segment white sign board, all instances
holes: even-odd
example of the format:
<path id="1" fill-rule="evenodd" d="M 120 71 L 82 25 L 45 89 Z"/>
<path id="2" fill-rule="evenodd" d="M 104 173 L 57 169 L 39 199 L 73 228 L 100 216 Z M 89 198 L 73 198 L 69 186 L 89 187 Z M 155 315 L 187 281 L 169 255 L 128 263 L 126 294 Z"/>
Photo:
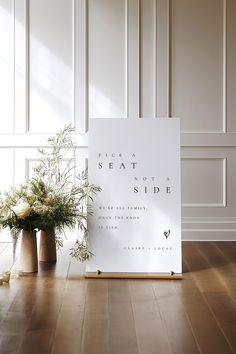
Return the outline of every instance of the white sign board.
<path id="1" fill-rule="evenodd" d="M 181 245 L 181 214 L 180 191 L 180 136 L 179 119 L 175 118 L 144 118 L 142 119 L 91 119 L 89 133 L 89 181 L 102 187 L 102 191 L 94 197 L 94 215 L 89 218 L 89 236 L 90 248 L 94 255 L 91 260 L 87 263 L 86 270 L 87 275 L 95 273 L 148 274 L 182 274 Z"/>

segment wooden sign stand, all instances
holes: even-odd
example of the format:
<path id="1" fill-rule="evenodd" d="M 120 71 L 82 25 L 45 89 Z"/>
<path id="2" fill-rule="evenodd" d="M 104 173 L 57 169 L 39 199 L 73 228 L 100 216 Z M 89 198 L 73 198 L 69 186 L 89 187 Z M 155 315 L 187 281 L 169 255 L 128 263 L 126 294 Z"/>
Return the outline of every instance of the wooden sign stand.
<path id="1" fill-rule="evenodd" d="M 98 272 L 86 272 L 85 278 L 90 279 L 99 279 L 97 278 L 104 279 L 159 279 L 178 280 L 182 280 L 183 278 L 182 274 L 176 274 L 172 272 L 168 273 L 113 273 L 97 271 Z"/>

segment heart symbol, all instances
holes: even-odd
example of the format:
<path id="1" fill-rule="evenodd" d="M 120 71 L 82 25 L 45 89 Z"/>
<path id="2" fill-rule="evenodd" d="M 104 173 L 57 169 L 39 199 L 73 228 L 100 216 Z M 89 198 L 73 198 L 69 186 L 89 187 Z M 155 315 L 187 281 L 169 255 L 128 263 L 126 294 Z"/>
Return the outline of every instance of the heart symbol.
<path id="1" fill-rule="evenodd" d="M 166 238 L 166 240 L 169 236 L 171 231 L 169 229 L 168 231 L 164 231 L 164 235 Z"/>

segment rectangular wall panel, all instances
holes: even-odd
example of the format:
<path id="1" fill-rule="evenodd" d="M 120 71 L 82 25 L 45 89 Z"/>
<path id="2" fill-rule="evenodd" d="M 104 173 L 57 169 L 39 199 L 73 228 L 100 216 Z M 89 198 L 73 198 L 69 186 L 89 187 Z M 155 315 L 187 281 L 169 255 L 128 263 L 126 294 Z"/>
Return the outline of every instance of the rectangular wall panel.
<path id="1" fill-rule="evenodd" d="M 156 68 L 155 61 L 156 63 L 156 1 L 152 0 L 140 0 L 140 67 L 140 71 L 141 75 L 140 80 L 141 85 L 140 90 L 141 101 L 140 104 L 140 111 L 141 117 L 154 117 L 156 113 L 156 106 L 155 102 L 156 98 L 155 96 Z"/>
<path id="2" fill-rule="evenodd" d="M 222 207 L 226 206 L 226 160 L 222 158 L 206 158 L 186 158 L 182 159 L 182 169 L 181 173 L 182 177 L 182 205 L 186 207 Z"/>
<path id="3" fill-rule="evenodd" d="M 87 45 L 88 45 L 87 40 L 88 36 L 87 31 L 87 24 L 88 16 L 87 12 L 88 8 L 87 4 L 87 0 L 74 0 L 74 86 L 74 115 L 76 132 L 81 133 L 87 132 L 88 126 L 88 69 L 87 71 L 88 66 Z"/>
<path id="4" fill-rule="evenodd" d="M 53 132 L 74 120 L 74 89 L 73 66 L 73 0 L 39 0 L 31 0 L 29 4 L 29 102 L 30 106 L 28 127 L 31 132 Z"/>
<path id="5" fill-rule="evenodd" d="M 236 132 L 236 118 L 235 120 L 236 112 L 236 101 L 235 97 L 236 87 L 236 39 L 235 41 L 236 33 L 236 0 L 227 0 L 227 24 L 226 28 L 227 32 L 226 31 L 227 39 L 227 50 L 226 54 L 227 60 L 227 131 Z"/>
<path id="6" fill-rule="evenodd" d="M 14 0 L 0 0 L 0 103 L 0 114 L 1 118 L 0 133 L 9 133 L 13 132 L 13 127 L 14 103 L 13 105 L 14 97 Z M 2 121 L 2 120 L 4 120 L 4 125 Z"/>
<path id="7" fill-rule="evenodd" d="M 169 117 L 169 78 L 169 58 L 169 35 L 170 31 L 169 4 L 170 0 L 156 0 L 156 64 L 156 75 L 155 79 L 156 81 L 155 85 L 156 95 L 155 112 L 155 116 L 162 117 Z"/>
<path id="8" fill-rule="evenodd" d="M 135 0 L 126 0 L 127 8 L 127 21 L 126 25 L 127 25 L 126 31 L 127 35 L 126 41 L 127 67 L 127 74 L 126 97 L 127 105 L 126 109 L 126 113 L 127 117 L 134 117 L 136 118 L 140 116 L 140 97 L 139 93 L 140 87 L 140 73 L 139 66 L 140 62 L 139 53 L 139 46 L 140 42 L 139 37 L 140 32 L 139 15 L 139 1 Z"/>
<path id="9" fill-rule="evenodd" d="M 231 223 L 231 219 L 236 217 L 235 179 L 236 153 L 236 147 L 218 146 L 205 146 L 182 147 L 182 201 L 183 205 L 182 214 L 183 219 L 189 219 L 194 226 L 194 218 L 201 221 L 210 220 L 207 224 L 214 224 L 220 220 L 226 225 Z M 202 230 L 206 228 L 205 221 Z M 210 228 L 217 228 L 217 225 Z"/>
<path id="10" fill-rule="evenodd" d="M 126 48 L 126 0 L 90 0 L 88 9 L 89 17 L 89 26 L 88 30 L 89 36 L 89 115 L 92 119 L 101 117 L 105 118 L 122 117 L 126 117 L 127 104 L 126 103 L 127 79 L 126 69 L 127 65 L 126 61 L 127 57 Z"/>
<path id="11" fill-rule="evenodd" d="M 29 107 L 28 96 L 28 91 L 29 87 L 28 82 L 29 65 L 28 50 L 28 25 L 29 21 L 28 10 L 28 6 L 29 2 L 26 0 L 19 0 L 14 2 L 15 18 L 14 26 L 15 34 L 15 54 L 14 58 L 15 62 L 14 93 L 15 93 L 14 100 L 14 119 L 15 117 L 14 126 L 14 132 L 18 134 L 18 133 L 25 134 L 27 130 L 28 122 L 28 111 Z"/>
<path id="12" fill-rule="evenodd" d="M 171 115 L 181 117 L 183 131 L 215 132 L 224 130 L 224 101 L 223 97 L 224 79 L 223 59 L 224 57 L 224 44 L 223 40 L 224 36 L 224 0 L 171 0 L 171 82 Z"/>

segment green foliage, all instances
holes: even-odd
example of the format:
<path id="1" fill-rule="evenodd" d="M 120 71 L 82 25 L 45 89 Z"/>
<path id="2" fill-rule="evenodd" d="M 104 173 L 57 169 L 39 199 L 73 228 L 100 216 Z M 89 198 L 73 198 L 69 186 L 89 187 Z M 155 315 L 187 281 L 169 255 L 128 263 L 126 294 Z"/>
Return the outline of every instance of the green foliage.
<path id="1" fill-rule="evenodd" d="M 89 183 L 88 178 L 87 169 L 77 174 L 74 180 L 75 168 L 74 162 L 75 158 L 76 147 L 71 137 L 74 130 L 71 125 L 67 126 L 54 137 L 49 139 L 50 148 L 47 152 L 45 149 L 39 149 L 40 161 L 39 165 L 34 168 L 34 174 L 32 178 L 24 184 L 5 192 L 4 198 L 0 198 L 0 226 L 4 228 L 9 227 L 12 235 L 14 253 L 21 229 L 32 230 L 38 230 L 55 229 L 57 246 L 62 246 L 63 244 L 60 234 L 64 233 L 66 229 L 78 228 L 78 237 L 73 248 L 71 250 L 71 255 L 82 262 L 88 259 L 93 255 L 88 248 L 88 241 L 87 216 L 92 214 L 92 209 L 93 195 L 100 191 L 100 187 L 93 184 Z"/>
<path id="2" fill-rule="evenodd" d="M 64 189 L 69 188 L 72 183 L 70 180 L 75 168 L 74 161 L 76 148 L 75 143 L 72 139 L 71 135 L 74 131 L 71 125 L 67 125 L 69 126 L 65 126 L 63 130 L 59 132 L 54 137 L 47 139 L 51 148 L 47 150 L 43 149 L 37 149 L 40 156 L 40 162 L 38 166 L 34 168 L 35 178 L 43 180 L 45 184 L 50 186 L 54 190 L 62 188 Z"/>
<path id="3" fill-rule="evenodd" d="M 80 239 L 78 238 L 75 243 L 74 247 L 70 250 L 70 255 L 78 260 L 82 262 L 90 259 L 93 255 L 93 254 L 90 250 L 89 252 L 88 241 L 88 233 L 86 230 L 82 239 Z"/>
<path id="4" fill-rule="evenodd" d="M 87 216 L 93 214 L 92 204 L 94 195 L 102 190 L 99 186 L 92 184 L 88 181 L 88 173 L 87 168 L 80 173 L 75 174 L 76 145 L 71 136 L 74 132 L 74 128 L 70 125 L 68 125 L 54 137 L 49 139 L 50 146 L 50 150 L 40 149 L 38 150 L 40 157 L 40 164 L 34 170 L 34 179 L 43 181 L 47 187 L 51 189 L 52 193 L 58 195 L 61 199 L 58 203 L 58 208 L 55 212 L 52 219 L 44 219 L 44 225 L 40 225 L 42 229 L 47 226 L 54 227 L 56 231 L 56 235 L 61 234 L 65 228 L 73 229 L 77 227 L 78 233 L 78 237 L 73 248 L 71 250 L 71 255 L 82 262 L 88 259 L 93 255 L 88 248 L 88 242 L 87 237 L 88 233 L 87 224 Z"/>

